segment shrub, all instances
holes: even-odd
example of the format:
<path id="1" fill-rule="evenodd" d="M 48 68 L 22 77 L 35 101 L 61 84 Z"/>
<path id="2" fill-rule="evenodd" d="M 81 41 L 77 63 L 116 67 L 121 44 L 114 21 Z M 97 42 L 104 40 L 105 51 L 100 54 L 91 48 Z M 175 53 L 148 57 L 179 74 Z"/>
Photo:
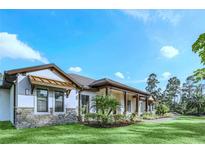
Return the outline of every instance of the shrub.
<path id="1" fill-rule="evenodd" d="M 147 112 L 143 114 L 142 117 L 144 119 L 149 120 L 153 120 L 159 118 L 156 114 L 151 113 L 147 113 Z"/>
<path id="2" fill-rule="evenodd" d="M 135 122 L 139 119 L 136 113 L 131 113 L 133 114 L 130 114 L 129 118 L 130 122 Z"/>
<path id="3" fill-rule="evenodd" d="M 164 114 L 169 112 L 169 108 L 164 104 L 158 104 L 156 108 L 156 114 L 159 115 L 164 115 Z"/>
<path id="4" fill-rule="evenodd" d="M 98 123 L 104 124 L 113 123 L 113 116 L 111 115 L 106 115 L 101 113 L 97 113 L 96 116 L 96 120 L 97 118 Z"/>
<path id="5" fill-rule="evenodd" d="M 167 118 L 175 116 L 171 113 L 165 113 L 163 116 L 163 118 Z"/>
<path id="6" fill-rule="evenodd" d="M 88 113 L 86 114 L 85 115 L 85 121 L 96 121 L 97 119 L 97 114 L 95 113 Z"/>
<path id="7" fill-rule="evenodd" d="M 113 118 L 116 124 L 117 123 L 123 121 L 125 119 L 125 115 L 123 114 L 116 114 L 112 116 L 114 117 Z"/>

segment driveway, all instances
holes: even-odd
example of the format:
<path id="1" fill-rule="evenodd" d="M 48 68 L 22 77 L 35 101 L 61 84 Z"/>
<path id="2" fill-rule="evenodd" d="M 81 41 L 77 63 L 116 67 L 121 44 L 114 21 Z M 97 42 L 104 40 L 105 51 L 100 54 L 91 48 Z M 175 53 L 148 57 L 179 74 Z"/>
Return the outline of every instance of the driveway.
<path id="1" fill-rule="evenodd" d="M 143 120 L 143 122 L 148 123 L 157 123 L 168 122 L 176 119 L 178 117 L 176 116 L 168 118 L 163 118 L 151 120 Z"/>

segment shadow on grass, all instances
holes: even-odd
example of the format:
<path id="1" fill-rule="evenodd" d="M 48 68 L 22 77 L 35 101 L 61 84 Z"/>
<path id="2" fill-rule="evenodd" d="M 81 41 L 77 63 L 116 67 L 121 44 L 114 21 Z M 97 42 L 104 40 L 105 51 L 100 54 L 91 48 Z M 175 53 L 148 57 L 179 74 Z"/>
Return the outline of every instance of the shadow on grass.
<path id="1" fill-rule="evenodd" d="M 0 121 L 0 130 L 6 130 L 15 129 L 13 125 L 12 126 L 11 122 L 7 121 Z"/>

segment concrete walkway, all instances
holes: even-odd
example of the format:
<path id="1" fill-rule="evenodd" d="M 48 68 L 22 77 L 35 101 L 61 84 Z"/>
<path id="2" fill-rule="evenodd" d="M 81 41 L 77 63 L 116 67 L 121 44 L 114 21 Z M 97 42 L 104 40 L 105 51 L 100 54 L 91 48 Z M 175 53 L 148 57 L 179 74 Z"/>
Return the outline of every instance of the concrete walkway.
<path id="1" fill-rule="evenodd" d="M 176 116 L 169 118 L 163 118 L 151 120 L 143 120 L 143 122 L 148 123 L 157 123 L 168 122 L 176 119 L 178 117 Z"/>

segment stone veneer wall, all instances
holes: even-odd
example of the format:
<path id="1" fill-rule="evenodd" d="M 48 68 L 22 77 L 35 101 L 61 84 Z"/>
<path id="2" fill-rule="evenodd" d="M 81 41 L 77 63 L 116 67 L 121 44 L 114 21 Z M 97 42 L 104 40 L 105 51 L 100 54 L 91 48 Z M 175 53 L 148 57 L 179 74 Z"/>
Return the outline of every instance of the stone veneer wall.
<path id="1" fill-rule="evenodd" d="M 15 127 L 18 128 L 31 128 L 44 126 L 61 124 L 70 123 L 74 123 L 78 121 L 77 118 L 77 116 L 76 109 L 71 108 L 67 108 L 65 113 L 63 114 L 53 114 L 53 110 L 54 109 L 50 108 L 50 114 L 40 115 L 34 114 L 34 108 L 17 108 L 16 111 L 16 120 Z"/>

